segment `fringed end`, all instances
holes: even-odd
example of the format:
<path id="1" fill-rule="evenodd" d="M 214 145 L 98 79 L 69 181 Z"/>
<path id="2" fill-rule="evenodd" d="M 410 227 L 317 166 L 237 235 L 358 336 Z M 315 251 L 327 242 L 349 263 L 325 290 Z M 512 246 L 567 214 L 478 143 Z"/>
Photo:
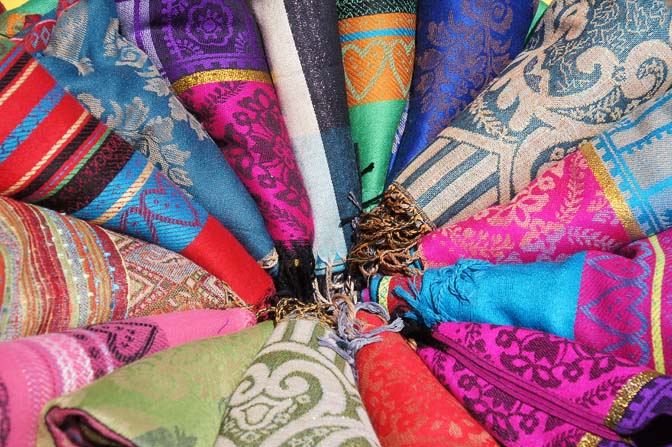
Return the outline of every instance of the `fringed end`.
<path id="1" fill-rule="evenodd" d="M 312 247 L 308 242 L 294 241 L 276 244 L 276 249 L 278 253 L 278 273 L 275 280 L 277 295 L 281 297 L 294 297 L 304 302 L 309 302 L 313 300 L 314 292 L 313 285 L 315 265 L 315 260 L 313 254 Z"/>
<path id="2" fill-rule="evenodd" d="M 362 214 L 359 219 L 355 239 L 355 245 L 351 251 L 348 259 L 352 268 L 358 269 L 366 278 L 378 273 L 382 273 L 390 275 L 399 274 L 410 275 L 417 274 L 418 270 L 411 266 L 418 258 L 412 253 L 414 247 L 422 236 L 432 231 L 435 227 L 418 206 L 410 199 L 408 194 L 400 185 L 393 183 L 386 191 L 380 204 L 372 211 Z"/>

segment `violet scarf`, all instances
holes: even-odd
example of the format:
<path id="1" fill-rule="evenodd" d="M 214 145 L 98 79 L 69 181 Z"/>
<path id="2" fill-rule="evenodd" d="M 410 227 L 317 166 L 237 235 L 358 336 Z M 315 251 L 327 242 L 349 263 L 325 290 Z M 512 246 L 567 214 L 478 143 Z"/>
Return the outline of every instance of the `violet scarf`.
<path id="1" fill-rule="evenodd" d="M 270 297 L 274 291 L 271 279 L 228 231 L 202 207 L 187 196 L 125 141 L 85 110 L 22 48 L 3 38 L 0 42 L 0 121 L 0 194 L 44 206 L 159 245 L 182 254 L 227 283 L 245 301 L 252 304 L 260 303 Z"/>
<path id="2" fill-rule="evenodd" d="M 594 446 L 599 447 L 667 446 L 672 444 L 672 433 L 669 428 L 672 411 L 672 378 L 609 354 L 601 353 L 577 343 L 545 333 L 512 327 L 469 323 L 443 323 L 432 330 L 432 339 L 428 339 L 429 346 L 420 347 L 417 352 L 443 384 L 504 447 Z"/>
<path id="3" fill-rule="evenodd" d="M 2 425 L 0 440 L 7 446 L 35 446 L 40 412 L 49 400 L 75 391 L 123 366 L 160 351 L 195 340 L 239 331 L 254 324 L 255 320 L 253 313 L 243 309 L 232 309 L 224 311 L 206 310 L 173 313 L 161 316 L 136 318 L 95 325 L 69 331 L 24 338 L 10 342 L 0 343 L 0 402 Z"/>
<path id="4" fill-rule="evenodd" d="M 380 206 L 362 217 L 359 223 L 358 245 L 352 251 L 353 260 L 374 262 L 383 253 L 406 249 L 424 235 L 437 227 L 466 218 L 492 205 L 506 203 L 551 163 L 566 157 L 583 141 L 594 137 L 640 105 L 661 95 L 672 85 L 672 38 L 670 31 L 672 12 L 661 0 L 609 0 L 596 2 L 587 0 L 560 0 L 552 4 L 522 53 L 403 171 L 395 178 Z"/>
<path id="5" fill-rule="evenodd" d="M 171 83 L 178 96 L 195 115 L 218 144 L 229 163 L 255 200 L 280 256 L 278 287 L 304 299 L 312 298 L 312 278 L 314 267 L 312 251 L 314 228 L 311 206 L 290 141 L 267 64 L 262 41 L 251 10 L 244 0 L 208 0 L 186 3 L 168 1 L 124 0 L 117 3 L 122 23 L 122 32 L 148 54 L 161 72 Z"/>

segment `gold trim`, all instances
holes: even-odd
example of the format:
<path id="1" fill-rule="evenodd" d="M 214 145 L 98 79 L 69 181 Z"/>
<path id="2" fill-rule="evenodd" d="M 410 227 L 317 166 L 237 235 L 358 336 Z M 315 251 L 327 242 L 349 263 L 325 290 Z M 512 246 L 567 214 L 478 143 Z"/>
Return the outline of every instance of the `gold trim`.
<path id="1" fill-rule="evenodd" d="M 185 76 L 172 83 L 172 87 L 178 96 L 188 89 L 199 85 L 216 82 L 227 81 L 251 81 L 272 84 L 272 80 L 270 74 L 264 71 L 244 69 L 218 69 L 200 72 Z"/>
<path id="2" fill-rule="evenodd" d="M 392 277 L 390 276 L 385 276 L 380 280 L 377 293 L 377 301 L 384 309 L 389 311 L 388 306 L 388 300 L 389 288 Z"/>
<path id="3" fill-rule="evenodd" d="M 615 212 L 625 228 L 629 236 L 633 240 L 637 240 L 645 237 L 634 215 L 624 199 L 618 187 L 604 165 L 601 158 L 592 143 L 588 142 L 581 145 L 580 149 L 588 163 L 589 166 Z"/>
<path id="4" fill-rule="evenodd" d="M 619 391 L 617 396 L 612 404 L 608 414 L 605 420 L 605 425 L 613 430 L 615 430 L 622 418 L 625 411 L 635 397 L 645 385 L 655 378 L 661 376 L 661 374 L 655 371 L 649 370 L 650 371 L 645 371 L 631 378 Z"/>
<path id="5" fill-rule="evenodd" d="M 664 351 L 664 344 L 662 335 L 661 320 L 661 307 L 662 285 L 666 263 L 665 254 L 656 235 L 649 238 L 655 254 L 655 263 L 651 297 L 651 333 L 654 357 L 655 370 L 660 372 L 666 374 Z"/>
<path id="6" fill-rule="evenodd" d="M 577 447 L 597 447 L 602 440 L 602 438 L 591 433 L 586 433 L 581 439 L 577 445 Z"/>

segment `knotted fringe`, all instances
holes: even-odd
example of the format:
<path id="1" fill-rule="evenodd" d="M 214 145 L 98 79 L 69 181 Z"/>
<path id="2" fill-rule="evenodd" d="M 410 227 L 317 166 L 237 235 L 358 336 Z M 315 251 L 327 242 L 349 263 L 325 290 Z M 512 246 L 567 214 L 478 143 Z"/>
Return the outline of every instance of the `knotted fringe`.
<path id="1" fill-rule="evenodd" d="M 313 254 L 312 248 L 310 244 L 297 241 L 291 241 L 276 244 L 276 249 L 278 253 L 278 273 L 275 280 L 277 295 L 281 297 L 294 297 L 304 302 L 308 302 L 312 301 L 314 297 L 315 261 Z"/>
<path id="2" fill-rule="evenodd" d="M 403 321 L 397 318 L 390 324 L 373 329 L 365 334 L 363 324 L 356 320 L 356 313 L 361 310 L 380 316 L 385 322 L 389 321 L 389 315 L 386 309 L 374 302 L 360 303 L 353 306 L 348 300 L 337 300 L 336 305 L 338 326 L 335 333 L 331 332 L 328 337 L 322 337 L 318 339 L 319 345 L 333 350 L 351 366 L 355 380 L 358 380 L 355 358 L 357 352 L 365 346 L 382 341 L 381 332 L 400 332 L 404 326 Z"/>
<path id="3" fill-rule="evenodd" d="M 357 287 L 352 278 L 347 271 L 339 272 L 334 272 L 332 264 L 326 263 L 325 275 L 320 275 L 315 278 L 313 284 L 314 292 L 314 302 L 328 305 L 332 305 L 339 296 L 345 296 L 353 303 L 358 302 Z"/>
<path id="4" fill-rule="evenodd" d="M 355 240 L 355 244 L 348 257 L 351 267 L 359 270 L 367 278 L 379 272 L 390 275 L 401 274 L 409 276 L 419 272 L 410 265 L 418 259 L 412 252 L 415 245 L 422 236 L 432 231 L 435 227 L 431 220 L 426 217 L 420 208 L 409 199 L 406 192 L 400 185 L 393 183 L 384 193 L 382 201 L 375 209 L 361 215 L 358 222 Z"/>
<path id="5" fill-rule="evenodd" d="M 414 309 L 404 316 L 419 321 L 429 328 L 441 322 L 456 321 L 449 308 L 449 298 L 453 298 L 464 304 L 470 304 L 477 290 L 476 279 L 487 269 L 493 265 L 487 262 L 475 260 L 460 260 L 453 266 L 437 269 L 428 270 L 423 274 L 421 289 L 417 288 L 415 281 L 409 278 L 410 292 L 399 286 L 394 289 L 393 293 L 407 302 Z"/>

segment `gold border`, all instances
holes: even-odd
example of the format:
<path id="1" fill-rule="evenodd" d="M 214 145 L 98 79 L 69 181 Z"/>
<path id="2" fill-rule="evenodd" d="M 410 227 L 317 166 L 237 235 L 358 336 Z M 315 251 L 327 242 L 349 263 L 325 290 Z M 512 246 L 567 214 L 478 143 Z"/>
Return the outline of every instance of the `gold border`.
<path id="1" fill-rule="evenodd" d="M 581 439 L 577 445 L 577 447 L 597 447 L 602 440 L 602 438 L 591 433 L 586 433 Z"/>
<path id="2" fill-rule="evenodd" d="M 389 288 L 392 277 L 390 276 L 384 276 L 380 281 L 378 286 L 377 297 L 377 301 L 384 309 L 389 311 L 388 306 L 389 305 L 388 300 Z"/>
<path id="3" fill-rule="evenodd" d="M 226 81 L 246 81 L 259 82 L 271 84 L 272 80 L 270 74 L 264 71 L 244 69 L 218 69 L 195 73 L 183 77 L 171 84 L 177 96 L 181 94 L 188 89 L 200 85 L 210 83 Z"/>
<path id="4" fill-rule="evenodd" d="M 631 402 L 644 386 L 657 377 L 661 376 L 661 374 L 655 371 L 649 370 L 641 373 L 631 378 L 619 391 L 613 403 L 605 420 L 605 425 L 613 430 L 615 430 L 622 418 L 625 411 Z"/>

